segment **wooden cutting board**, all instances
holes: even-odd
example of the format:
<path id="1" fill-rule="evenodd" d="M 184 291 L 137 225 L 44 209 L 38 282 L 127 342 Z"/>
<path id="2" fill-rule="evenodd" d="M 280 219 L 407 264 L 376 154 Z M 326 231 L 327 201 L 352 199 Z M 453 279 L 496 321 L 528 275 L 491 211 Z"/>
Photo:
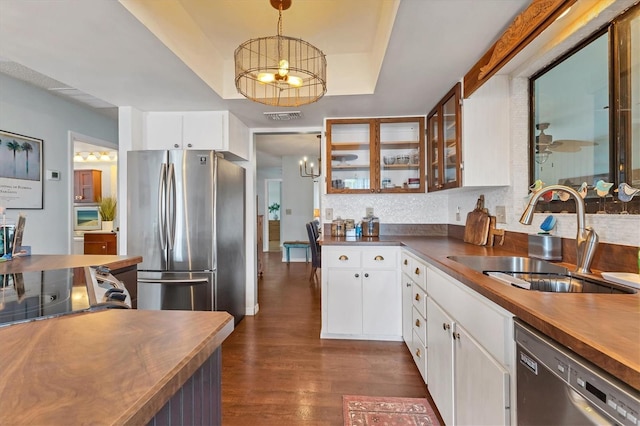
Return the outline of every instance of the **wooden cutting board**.
<path id="1" fill-rule="evenodd" d="M 464 240 L 465 242 L 477 245 L 486 245 L 489 233 L 490 217 L 487 211 L 484 207 L 484 196 L 481 194 L 477 201 L 476 208 L 467 215 L 464 236 Z"/>

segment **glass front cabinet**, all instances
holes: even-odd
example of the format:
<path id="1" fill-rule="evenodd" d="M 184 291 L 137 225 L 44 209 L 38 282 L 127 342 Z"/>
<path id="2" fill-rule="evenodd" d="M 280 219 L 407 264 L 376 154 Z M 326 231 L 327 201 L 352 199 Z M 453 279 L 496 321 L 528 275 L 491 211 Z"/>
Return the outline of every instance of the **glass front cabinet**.
<path id="1" fill-rule="evenodd" d="M 461 93 L 461 84 L 457 83 L 432 110 L 427 117 L 427 156 L 428 168 L 427 172 L 428 192 L 457 187 L 461 186 L 461 107 L 460 103 Z"/>
<path id="2" fill-rule="evenodd" d="M 386 118 L 328 119 L 326 123 L 327 166 L 326 171 L 327 193 L 413 193 L 425 191 L 424 145 L 425 125 L 425 117 L 395 117 Z"/>

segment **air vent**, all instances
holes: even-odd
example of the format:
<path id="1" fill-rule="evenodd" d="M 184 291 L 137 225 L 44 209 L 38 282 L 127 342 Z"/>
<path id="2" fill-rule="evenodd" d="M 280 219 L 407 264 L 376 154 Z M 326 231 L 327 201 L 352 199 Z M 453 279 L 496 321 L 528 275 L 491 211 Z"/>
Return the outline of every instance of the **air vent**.
<path id="1" fill-rule="evenodd" d="M 265 112 L 263 113 L 266 118 L 277 121 L 297 119 L 302 117 L 302 113 L 299 111 L 291 111 L 289 112 Z"/>

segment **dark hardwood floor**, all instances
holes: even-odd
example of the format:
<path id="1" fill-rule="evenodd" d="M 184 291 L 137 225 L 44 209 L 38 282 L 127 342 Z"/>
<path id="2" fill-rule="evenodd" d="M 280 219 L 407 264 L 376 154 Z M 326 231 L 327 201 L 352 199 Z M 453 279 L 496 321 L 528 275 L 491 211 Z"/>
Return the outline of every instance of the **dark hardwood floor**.
<path id="1" fill-rule="evenodd" d="M 310 264 L 296 262 L 289 265 L 281 262 L 281 253 L 265 253 L 264 275 L 258 283 L 259 314 L 253 317 L 246 316 L 222 346 L 222 399 L 223 425 L 343 425 L 342 396 L 346 394 L 380 396 L 427 397 L 427 389 L 404 342 L 377 342 L 346 340 L 320 339 L 321 314 L 320 307 L 320 284 L 309 283 Z"/>

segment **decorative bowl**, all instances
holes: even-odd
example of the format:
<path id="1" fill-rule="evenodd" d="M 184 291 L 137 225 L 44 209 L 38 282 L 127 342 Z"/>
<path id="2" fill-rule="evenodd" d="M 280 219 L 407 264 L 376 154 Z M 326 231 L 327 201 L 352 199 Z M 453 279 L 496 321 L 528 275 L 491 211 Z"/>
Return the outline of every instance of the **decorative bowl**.
<path id="1" fill-rule="evenodd" d="M 399 164 L 408 164 L 410 160 L 410 156 L 407 154 L 398 154 L 396 157 L 396 162 Z"/>
<path id="2" fill-rule="evenodd" d="M 384 156 L 383 159 L 385 165 L 391 165 L 395 163 L 396 162 L 396 158 L 393 156 Z"/>

